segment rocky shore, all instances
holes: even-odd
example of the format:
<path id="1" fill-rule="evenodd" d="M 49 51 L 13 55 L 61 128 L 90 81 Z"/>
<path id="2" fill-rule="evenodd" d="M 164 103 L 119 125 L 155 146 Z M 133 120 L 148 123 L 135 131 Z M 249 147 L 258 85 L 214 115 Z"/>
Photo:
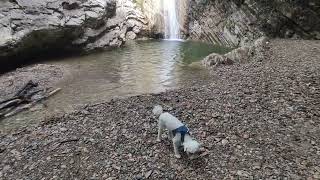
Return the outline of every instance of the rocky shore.
<path id="1" fill-rule="evenodd" d="M 266 179 L 320 179 L 320 69 L 320 41 L 311 41 L 272 40 L 266 58 L 262 61 L 252 61 L 247 63 L 221 67 L 212 70 L 212 83 L 201 87 L 196 86 L 162 93 L 137 96 L 88 106 L 76 112 L 44 120 L 41 124 L 35 127 L 23 128 L 0 134 L 0 179 L 148 179 Z M 196 156 L 188 157 L 184 155 L 180 161 L 174 158 L 170 141 L 156 142 L 157 123 L 150 110 L 156 104 L 162 104 L 165 109 L 187 123 L 193 134 L 203 145 L 204 150 Z"/>

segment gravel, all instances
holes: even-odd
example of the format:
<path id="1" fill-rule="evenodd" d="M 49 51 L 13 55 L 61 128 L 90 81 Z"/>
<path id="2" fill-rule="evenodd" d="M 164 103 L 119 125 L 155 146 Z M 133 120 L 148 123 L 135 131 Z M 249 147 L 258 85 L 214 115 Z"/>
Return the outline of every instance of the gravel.
<path id="1" fill-rule="evenodd" d="M 272 40 L 265 60 L 220 67 L 212 71 L 212 83 L 204 86 L 197 86 L 156 94 L 147 94 L 98 104 L 88 105 L 81 110 L 44 120 L 42 124 L 35 127 L 23 128 L 0 134 L 0 179 L 147 179 L 287 179 L 320 179 L 320 41 L 314 41 Z M 161 104 L 168 111 L 187 123 L 192 133 L 203 145 L 203 151 L 195 156 L 189 157 L 185 154 L 181 160 L 174 159 L 171 142 L 165 139 L 161 143 L 156 142 L 157 125 L 156 120 L 150 112 L 155 104 Z"/>

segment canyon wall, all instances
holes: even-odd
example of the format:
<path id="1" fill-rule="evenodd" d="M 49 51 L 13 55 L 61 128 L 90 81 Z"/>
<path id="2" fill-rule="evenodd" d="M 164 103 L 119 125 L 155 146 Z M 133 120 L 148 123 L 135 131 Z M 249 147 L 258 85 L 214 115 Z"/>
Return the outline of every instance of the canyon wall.
<path id="1" fill-rule="evenodd" d="M 159 38 L 164 36 L 163 35 L 165 30 L 165 27 L 163 15 L 163 4 L 162 0 L 139 0 L 136 2 L 139 7 L 140 7 L 142 11 L 145 15 L 148 21 L 149 22 L 148 27 L 150 34 L 151 37 Z"/>
<path id="2" fill-rule="evenodd" d="M 34 0 L 1 0 L 0 5 L 0 60 L 22 59 L 37 57 L 43 54 L 53 54 L 66 51 L 89 51 L 114 47 L 118 47 L 124 44 L 126 40 L 144 36 L 159 38 L 163 37 L 165 26 L 164 17 L 163 0 L 44 0 L 40 1 Z M 181 33 L 181 37 L 229 46 L 239 46 L 252 43 L 256 39 L 265 35 L 270 37 L 316 39 L 320 39 L 320 0 L 314 0 L 230 0 L 176 0 L 179 21 Z"/>
<path id="3" fill-rule="evenodd" d="M 46 54 L 55 54 L 66 51 L 88 51 L 113 47 L 120 47 L 127 39 L 133 39 L 142 33 L 147 29 L 147 22 L 141 11 L 137 9 L 134 3 L 129 0 L 44 0 L 40 1 L 34 0 L 5 0 L 0 2 L 0 60 L 23 59 L 33 58 Z"/>
<path id="4" fill-rule="evenodd" d="M 320 0 L 298 0 L 294 1 L 290 0 L 208 0 L 190 0 L 189 11 L 189 38 L 193 40 L 197 40 L 229 46 L 239 46 L 252 43 L 257 38 L 265 35 L 270 37 L 291 38 L 316 39 L 320 39 Z"/>
<path id="5" fill-rule="evenodd" d="M 135 0 L 136 4 L 140 7 L 142 11 L 145 15 L 149 23 L 149 36 L 156 38 L 162 38 L 165 32 L 165 25 L 164 18 L 165 15 L 164 10 L 165 12 L 164 5 L 165 1 L 163 0 Z M 185 38 L 188 33 L 188 16 L 189 4 L 189 0 L 176 0 L 177 14 L 180 27 L 180 29 L 181 37 Z"/>

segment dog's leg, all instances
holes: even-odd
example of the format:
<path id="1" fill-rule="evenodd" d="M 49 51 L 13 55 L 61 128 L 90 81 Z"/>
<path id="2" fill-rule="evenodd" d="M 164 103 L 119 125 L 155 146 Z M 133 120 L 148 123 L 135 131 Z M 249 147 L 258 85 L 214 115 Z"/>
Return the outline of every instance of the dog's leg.
<path id="1" fill-rule="evenodd" d="M 176 158 L 181 158 L 181 156 L 179 152 L 179 147 L 181 143 L 181 134 L 179 133 L 178 132 L 172 140 L 173 142 L 174 153 Z"/>
<path id="2" fill-rule="evenodd" d="M 161 136 L 163 132 L 164 127 L 162 122 L 161 121 L 160 119 L 158 122 L 158 132 L 157 141 L 160 142 L 161 140 Z"/>
<path id="3" fill-rule="evenodd" d="M 173 139 L 173 135 L 172 131 L 168 130 L 168 136 L 170 140 Z"/>

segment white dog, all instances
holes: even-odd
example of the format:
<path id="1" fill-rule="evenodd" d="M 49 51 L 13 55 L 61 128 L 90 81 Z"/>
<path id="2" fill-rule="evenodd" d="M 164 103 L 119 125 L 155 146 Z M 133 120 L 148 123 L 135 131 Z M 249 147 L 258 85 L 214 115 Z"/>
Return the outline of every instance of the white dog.
<path id="1" fill-rule="evenodd" d="M 177 158 L 181 158 L 181 156 L 178 150 L 179 146 L 183 146 L 185 152 L 190 153 L 194 153 L 200 150 L 200 144 L 190 136 L 188 128 L 179 120 L 175 117 L 169 113 L 165 112 L 164 114 L 163 111 L 162 106 L 156 105 L 152 111 L 158 118 L 159 116 L 158 127 L 158 134 L 157 141 L 160 142 L 161 140 L 161 133 L 162 135 L 164 129 L 168 129 L 169 133 L 169 138 L 172 139 L 173 143 L 174 151 L 176 159 Z"/>

